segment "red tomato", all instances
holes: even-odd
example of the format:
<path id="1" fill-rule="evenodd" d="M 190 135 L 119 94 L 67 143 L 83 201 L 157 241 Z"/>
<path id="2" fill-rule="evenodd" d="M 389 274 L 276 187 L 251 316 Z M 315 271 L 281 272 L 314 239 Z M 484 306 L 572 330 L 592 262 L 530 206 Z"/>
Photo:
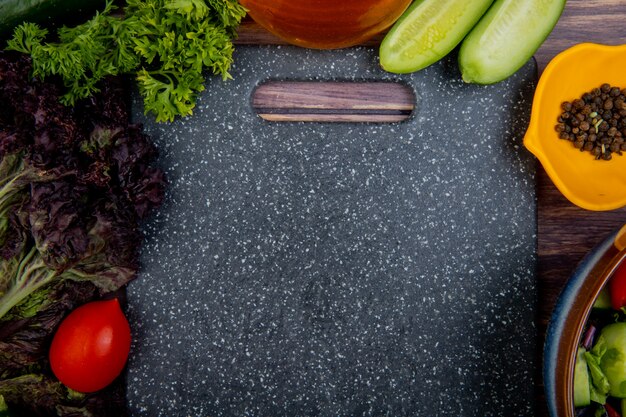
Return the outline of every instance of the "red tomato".
<path id="1" fill-rule="evenodd" d="M 626 262 L 621 262 L 621 263 L 614 272 L 609 282 L 609 289 L 611 300 L 612 308 L 618 311 L 621 307 L 626 306 Z"/>
<path id="2" fill-rule="evenodd" d="M 117 299 L 90 302 L 72 311 L 62 322 L 53 338 L 49 353 L 51 367 L 53 372 L 62 383 L 73 390 L 85 393 L 97 391 L 109 385 L 122 371 L 129 355 L 131 340 L 130 326 L 120 307 Z"/>

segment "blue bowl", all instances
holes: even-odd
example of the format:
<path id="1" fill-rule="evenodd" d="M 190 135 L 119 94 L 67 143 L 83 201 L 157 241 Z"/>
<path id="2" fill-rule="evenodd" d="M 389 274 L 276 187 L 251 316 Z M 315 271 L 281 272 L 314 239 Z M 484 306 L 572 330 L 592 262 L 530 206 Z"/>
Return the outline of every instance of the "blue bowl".
<path id="1" fill-rule="evenodd" d="M 546 398 L 549 412 L 552 417 L 574 417 L 573 392 L 573 378 L 576 353 L 581 339 L 584 327 L 594 303 L 600 292 L 615 269 L 626 255 L 626 250 L 619 250 L 615 242 L 624 238 L 626 227 L 613 233 L 597 246 L 581 261 L 563 289 L 556 303 L 547 329 L 543 355 L 543 377 Z"/>

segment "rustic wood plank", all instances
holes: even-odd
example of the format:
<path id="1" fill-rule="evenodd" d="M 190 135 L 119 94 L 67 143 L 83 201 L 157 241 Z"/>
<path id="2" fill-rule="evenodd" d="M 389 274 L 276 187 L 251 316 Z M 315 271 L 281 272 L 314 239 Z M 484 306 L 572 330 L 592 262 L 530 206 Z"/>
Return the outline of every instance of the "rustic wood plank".
<path id="1" fill-rule="evenodd" d="M 626 1 L 622 0 L 569 0 L 563 13 L 553 32 L 535 55 L 540 69 L 543 69 L 550 59 L 560 52 L 575 44 L 583 42 L 590 42 L 614 45 L 626 43 L 626 25 L 624 24 L 626 16 Z"/>
<path id="2" fill-rule="evenodd" d="M 285 45 L 286 43 L 260 26 L 247 17 L 240 25 L 237 31 L 237 37 L 235 40 L 235 44 L 240 45 Z"/>

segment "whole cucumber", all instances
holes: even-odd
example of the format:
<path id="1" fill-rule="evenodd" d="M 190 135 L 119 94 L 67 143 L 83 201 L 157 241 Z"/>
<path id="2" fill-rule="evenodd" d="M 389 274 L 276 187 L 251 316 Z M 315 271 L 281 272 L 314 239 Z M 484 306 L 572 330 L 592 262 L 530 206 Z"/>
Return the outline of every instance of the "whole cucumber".
<path id="1" fill-rule="evenodd" d="M 384 38 L 380 48 L 380 65 L 387 71 L 395 73 L 405 73 L 417 71 L 426 67 L 441 59 L 455 48 L 492 4 L 494 0 L 416 0 L 403 14 Z"/>
<path id="2" fill-rule="evenodd" d="M 466 82 L 482 84 L 492 84 L 506 79 L 523 66 L 533 55 L 549 35 L 559 19 L 565 6 L 566 0 L 497 0 L 471 31 L 462 43 L 459 53 L 459 65 L 463 78 Z"/>
<path id="3" fill-rule="evenodd" d="M 37 23 L 45 27 L 55 27 L 64 24 L 69 24 L 80 23 L 94 15 L 96 10 L 104 8 L 105 0 L 0 0 L 0 40 L 5 40 L 11 37 L 12 32 L 15 27 L 25 22 Z M 0 50 L 5 46 L 0 43 Z"/>

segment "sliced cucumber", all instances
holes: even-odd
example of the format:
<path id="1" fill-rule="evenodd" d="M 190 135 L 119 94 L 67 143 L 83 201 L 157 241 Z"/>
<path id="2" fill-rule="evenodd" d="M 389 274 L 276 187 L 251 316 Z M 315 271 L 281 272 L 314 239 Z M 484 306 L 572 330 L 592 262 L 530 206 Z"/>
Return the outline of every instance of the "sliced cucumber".
<path id="1" fill-rule="evenodd" d="M 600 309 L 604 310 L 613 308 L 612 307 L 610 297 L 610 295 L 607 288 L 606 287 L 602 289 L 593 305 L 594 310 L 595 309 Z"/>
<path id="2" fill-rule="evenodd" d="M 566 0 L 497 0 L 464 40 L 459 53 L 459 64 L 463 78 L 467 82 L 483 84 L 492 84 L 508 78 L 526 63 L 541 45 L 555 26 L 565 6 Z"/>
<path id="3" fill-rule="evenodd" d="M 490 6 L 493 0 L 416 0 L 398 20 L 383 40 L 380 49 L 380 64 L 387 71 L 395 73 L 405 73 L 417 71 L 426 67 L 441 59 L 457 46 Z"/>
<path id="4" fill-rule="evenodd" d="M 590 378 L 586 360 L 584 354 L 586 350 L 582 347 L 578 349 L 574 371 L 574 407 L 583 407 L 589 405 L 591 401 L 590 388 Z"/>

